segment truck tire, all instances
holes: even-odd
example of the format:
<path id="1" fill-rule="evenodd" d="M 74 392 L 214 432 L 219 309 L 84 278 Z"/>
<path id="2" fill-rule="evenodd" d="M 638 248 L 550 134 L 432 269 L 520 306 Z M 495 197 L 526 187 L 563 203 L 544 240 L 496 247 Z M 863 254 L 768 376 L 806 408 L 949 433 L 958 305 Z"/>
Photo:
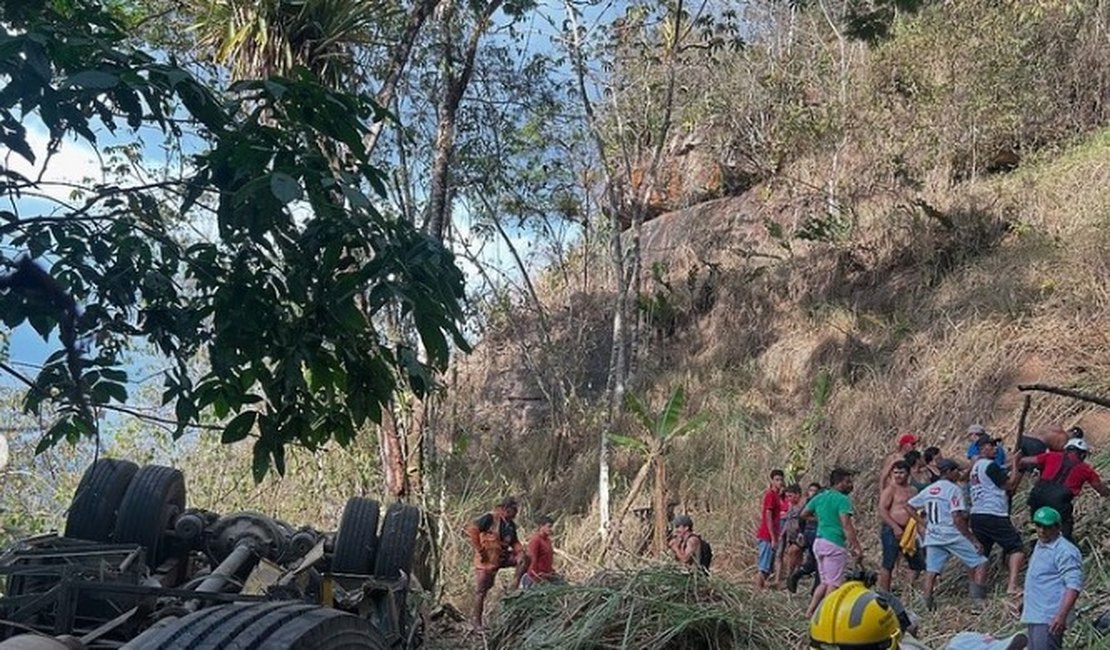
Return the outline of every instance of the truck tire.
<path id="1" fill-rule="evenodd" d="M 389 506 L 384 519 L 374 573 L 376 577 L 387 579 L 395 579 L 411 573 L 417 532 L 419 527 L 421 513 L 418 507 L 395 503 Z"/>
<path id="2" fill-rule="evenodd" d="M 233 648 L 237 650 L 384 650 L 388 647 L 384 639 L 366 620 L 340 611 L 297 602 L 264 602 L 246 604 L 240 603 L 208 608 L 194 613 L 163 627 L 149 630 L 124 646 L 124 650 L 139 650 L 153 648 L 164 650 L 219 650 Z"/>
<path id="3" fill-rule="evenodd" d="M 374 567 L 379 545 L 378 528 L 381 507 L 377 501 L 361 497 L 352 497 L 347 501 L 336 537 L 331 569 L 333 573 L 365 575 L 370 575 Z"/>
<path id="4" fill-rule="evenodd" d="M 111 542 L 120 505 L 130 482 L 138 470 L 138 466 L 130 461 L 104 458 L 89 466 L 77 487 L 66 518 L 65 537 L 106 543 Z"/>
<path id="5" fill-rule="evenodd" d="M 180 471 L 170 467 L 147 465 L 138 470 L 127 489 L 120 505 L 113 538 L 115 543 L 135 543 L 146 547 L 146 565 L 153 569 L 161 564 L 169 554 L 169 545 L 166 540 L 166 535 L 173 519 L 185 509 L 186 497 L 184 478 Z"/>

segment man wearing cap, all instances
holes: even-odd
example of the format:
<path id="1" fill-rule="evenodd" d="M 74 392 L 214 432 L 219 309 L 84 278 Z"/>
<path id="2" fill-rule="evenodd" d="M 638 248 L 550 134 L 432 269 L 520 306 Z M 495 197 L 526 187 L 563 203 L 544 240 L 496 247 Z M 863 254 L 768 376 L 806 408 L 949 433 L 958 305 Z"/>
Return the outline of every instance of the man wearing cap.
<path id="1" fill-rule="evenodd" d="M 1029 640 L 1028 650 L 1061 650 L 1068 619 L 1081 591 L 1083 579 L 1081 554 L 1078 548 L 1062 536 L 1061 526 L 1062 520 L 1060 513 L 1050 507 L 1041 507 L 1033 513 L 1033 522 L 1037 530 L 1038 541 L 1030 559 L 1025 581 L 1025 594 L 1021 622 L 1026 624 Z"/>
<path id="2" fill-rule="evenodd" d="M 879 476 L 879 485 L 880 491 L 886 488 L 890 480 L 891 472 L 895 463 L 904 459 L 906 454 L 915 449 L 919 441 L 918 437 L 911 433 L 901 433 L 896 440 L 898 446 L 897 450 L 889 454 L 884 461 Z"/>
<path id="3" fill-rule="evenodd" d="M 698 563 L 701 551 L 701 541 L 699 536 L 693 533 L 693 520 L 687 515 L 683 514 L 676 516 L 672 522 L 673 532 L 667 544 L 678 561 L 682 564 L 693 566 Z"/>
<path id="4" fill-rule="evenodd" d="M 1031 513 L 1044 506 L 1054 508 L 1061 517 L 1061 532 L 1066 539 L 1073 541 L 1074 518 L 1073 499 L 1080 494 L 1084 485 L 1088 484 L 1103 497 L 1110 497 L 1110 488 L 1102 482 L 1098 472 L 1085 461 L 1090 451 L 1089 446 L 1083 438 L 1072 438 L 1066 444 L 1063 452 L 1050 451 L 1028 458 L 1019 456 L 1018 465 L 1026 467 L 1036 467 L 1040 469 L 1040 477 L 1029 493 L 1028 502 Z"/>
<path id="5" fill-rule="evenodd" d="M 1020 593 L 1020 576 L 1024 555 L 1022 538 L 1010 519 L 1008 493 L 1015 489 L 1021 478 L 1015 467 L 1008 473 L 995 463 L 996 455 L 1001 452 L 1002 440 L 983 433 L 976 442 L 980 456 L 971 468 L 969 481 L 971 498 L 970 521 L 971 530 L 982 545 L 983 555 L 989 559 L 992 548 L 997 542 L 1007 560 L 1009 577 L 1007 593 L 1016 598 Z"/>
<path id="6" fill-rule="evenodd" d="M 949 557 L 954 555 L 972 570 L 970 593 L 974 601 L 983 601 L 986 596 L 985 580 L 987 559 L 982 555 L 982 547 L 969 528 L 966 502 L 963 491 L 956 483 L 962 473 L 962 468 L 952 459 L 943 459 L 938 464 L 942 477 L 909 500 L 908 504 L 915 509 L 919 524 L 925 526 L 926 570 L 924 593 L 927 609 L 934 609 L 933 593 L 937 579 Z"/>
<path id="7" fill-rule="evenodd" d="M 985 428 L 979 424 L 971 424 L 967 430 L 967 435 L 971 442 L 967 450 L 967 457 L 973 466 L 981 456 L 981 452 L 979 440 L 985 436 L 990 440 L 991 437 Z M 1006 468 L 1006 456 L 1004 448 L 1001 446 L 996 447 L 996 455 L 994 459 L 995 464 L 1001 468 Z"/>
<path id="8" fill-rule="evenodd" d="M 821 584 L 815 589 L 807 613 L 807 618 L 812 618 L 825 596 L 844 582 L 848 562 L 854 557 L 858 561 L 862 560 L 862 550 L 852 518 L 854 510 L 848 496 L 854 487 L 852 470 L 838 468 L 831 471 L 829 488 L 819 493 L 807 502 L 802 511 L 801 518 L 805 520 L 817 518 L 817 535 L 812 549 L 818 565 L 818 572 Z"/>

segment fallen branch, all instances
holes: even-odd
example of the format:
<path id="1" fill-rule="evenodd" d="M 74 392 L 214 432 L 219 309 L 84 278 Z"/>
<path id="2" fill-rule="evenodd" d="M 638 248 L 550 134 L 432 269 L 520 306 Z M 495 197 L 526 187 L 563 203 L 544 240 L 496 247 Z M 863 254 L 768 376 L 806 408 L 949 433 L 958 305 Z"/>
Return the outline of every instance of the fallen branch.
<path id="1" fill-rule="evenodd" d="M 1067 397 L 1099 405 L 1110 409 L 1110 399 L 1075 390 L 1057 387 L 1041 384 L 1018 385 L 1019 391 L 1040 391 Z"/>
<path id="2" fill-rule="evenodd" d="M 1031 406 L 1031 395 L 1025 395 L 1024 397 L 1022 409 L 1020 413 L 1016 438 L 1013 450 L 1015 452 L 1020 451 L 1022 440 L 1025 434 L 1026 428 L 1027 416 Z"/>

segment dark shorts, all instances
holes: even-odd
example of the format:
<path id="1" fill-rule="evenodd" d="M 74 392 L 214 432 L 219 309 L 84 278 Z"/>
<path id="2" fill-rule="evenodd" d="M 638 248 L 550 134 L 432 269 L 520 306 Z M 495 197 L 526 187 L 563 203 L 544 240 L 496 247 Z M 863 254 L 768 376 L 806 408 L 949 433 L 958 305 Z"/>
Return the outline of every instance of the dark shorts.
<path id="1" fill-rule="evenodd" d="M 882 559 L 882 568 L 889 571 L 893 569 L 899 557 L 903 557 L 912 571 L 925 571 L 925 559 L 923 549 L 919 546 L 914 556 L 905 555 L 902 551 L 898 539 L 892 527 L 884 523 L 881 527 Z"/>
<path id="2" fill-rule="evenodd" d="M 970 519 L 970 527 L 973 533 L 983 547 L 983 556 L 989 556 L 994 545 L 998 544 L 1006 555 L 1023 550 L 1022 538 L 1009 517 L 984 514 L 971 514 Z"/>

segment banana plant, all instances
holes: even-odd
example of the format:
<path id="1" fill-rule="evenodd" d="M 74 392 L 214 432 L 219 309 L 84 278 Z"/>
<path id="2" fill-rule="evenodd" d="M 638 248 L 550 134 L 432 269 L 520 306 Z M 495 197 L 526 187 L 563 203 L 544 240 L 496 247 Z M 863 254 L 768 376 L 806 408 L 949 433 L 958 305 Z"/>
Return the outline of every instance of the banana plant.
<path id="1" fill-rule="evenodd" d="M 627 409 L 638 421 L 640 432 L 635 437 L 610 432 L 608 437 L 612 444 L 637 452 L 643 457 L 643 464 L 634 479 L 629 492 L 620 510 L 608 544 L 604 546 L 603 555 L 611 547 L 618 537 L 621 523 L 642 489 L 649 474 L 654 474 L 653 487 L 653 552 L 660 556 L 666 548 L 667 513 L 666 500 L 667 489 L 666 458 L 674 442 L 700 429 L 707 419 L 706 413 L 682 420 L 686 404 L 686 396 L 683 387 L 677 387 L 671 394 L 661 411 L 654 415 L 634 393 L 626 393 L 625 402 Z"/>

